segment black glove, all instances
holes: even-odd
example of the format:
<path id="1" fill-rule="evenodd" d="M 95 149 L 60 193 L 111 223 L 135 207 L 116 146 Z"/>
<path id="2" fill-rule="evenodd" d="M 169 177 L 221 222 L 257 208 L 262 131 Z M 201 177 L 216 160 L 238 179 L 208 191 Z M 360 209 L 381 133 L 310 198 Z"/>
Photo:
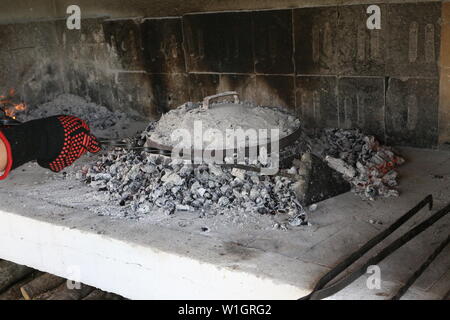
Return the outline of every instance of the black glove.
<path id="1" fill-rule="evenodd" d="M 37 160 L 38 164 L 55 172 L 59 172 L 64 168 L 70 165 L 81 156 L 88 151 L 94 153 L 100 151 L 99 144 L 94 136 L 90 134 L 90 130 L 87 124 L 82 120 L 72 116 L 60 115 L 31 121 L 18 125 L 2 128 L 3 138 L 0 132 L 0 137 L 5 143 L 8 154 L 8 164 L 4 174 L 3 179 L 7 175 L 9 171 L 18 167 L 32 160 Z"/>

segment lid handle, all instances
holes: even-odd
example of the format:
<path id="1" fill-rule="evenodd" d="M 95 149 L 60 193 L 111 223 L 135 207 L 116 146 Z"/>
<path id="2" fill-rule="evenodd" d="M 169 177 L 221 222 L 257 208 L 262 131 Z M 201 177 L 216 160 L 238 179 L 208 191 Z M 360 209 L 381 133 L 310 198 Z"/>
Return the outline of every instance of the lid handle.
<path id="1" fill-rule="evenodd" d="M 235 91 L 228 91 L 226 92 L 225 92 L 209 96 L 208 96 L 203 99 L 202 108 L 203 109 L 209 109 L 211 100 L 216 99 L 222 97 L 229 96 L 233 96 L 234 98 L 234 103 L 239 103 L 240 101 L 238 93 Z"/>

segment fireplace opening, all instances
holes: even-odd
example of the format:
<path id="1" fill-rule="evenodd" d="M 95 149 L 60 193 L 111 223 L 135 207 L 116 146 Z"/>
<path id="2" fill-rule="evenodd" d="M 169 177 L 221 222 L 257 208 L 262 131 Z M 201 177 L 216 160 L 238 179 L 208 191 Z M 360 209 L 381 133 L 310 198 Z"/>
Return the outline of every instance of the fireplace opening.
<path id="1" fill-rule="evenodd" d="M 370 249 L 373 237 L 388 246 L 381 235 L 411 219 L 411 229 L 429 216 L 419 212 L 434 200 L 437 222 L 426 231 L 414 231 L 414 240 L 399 250 L 402 259 L 389 256 L 389 262 L 377 261 L 386 272 L 386 286 L 372 289 L 354 285 L 334 294 L 335 299 L 397 297 L 398 284 L 408 283 L 411 273 L 403 261 L 418 267 L 448 235 L 450 221 L 446 214 L 450 182 L 448 66 L 449 6 L 447 2 L 387 1 L 374 5 L 365 1 L 343 1 L 338 6 L 324 1 L 314 6 L 307 1 L 291 1 L 287 4 L 225 1 L 215 4 L 202 1 L 118 1 L 113 4 L 43 0 L 33 4 L 23 1 L 22 9 L 0 8 L 0 131 L 5 131 L 5 152 L 16 156 L 3 160 L 13 164 L 20 157 L 10 133 L 34 120 L 68 114 L 85 121 L 101 152 L 91 154 L 84 135 L 65 140 L 64 147 L 72 142 L 77 161 L 64 161 L 64 170 L 47 170 L 61 159 L 44 168 L 39 158 L 13 169 L 0 185 L 0 235 L 4 224 L 9 229 L 0 248 L 0 257 L 71 280 L 74 268 L 82 283 L 129 298 L 237 298 L 328 298 L 315 284 L 318 279 L 361 248 Z M 450 285 L 445 269 L 450 263 L 448 254 L 428 270 L 427 279 L 412 286 L 417 297 L 433 299 L 443 295 L 442 279 Z M 186 289 L 176 292 L 162 282 L 180 281 Z M 80 249 L 89 237 L 94 243 L 87 252 Z M 156 283 L 152 292 L 137 277 Z M 182 272 L 174 277 L 175 264 L 182 263 Z M 112 269 L 102 276 L 98 270 L 110 264 Z M 34 249 L 49 260 L 28 252 Z M 160 270 L 162 281 L 151 270 Z M 107 280 L 117 272 L 117 280 Z M 231 276 L 230 284 L 221 279 Z"/>

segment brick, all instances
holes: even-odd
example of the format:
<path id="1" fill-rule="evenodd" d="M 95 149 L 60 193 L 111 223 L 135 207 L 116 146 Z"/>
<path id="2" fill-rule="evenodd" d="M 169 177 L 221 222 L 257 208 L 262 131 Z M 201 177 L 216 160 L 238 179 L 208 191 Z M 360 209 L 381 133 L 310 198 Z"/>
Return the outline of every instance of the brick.
<path id="1" fill-rule="evenodd" d="M 95 85 L 96 90 L 97 90 L 96 94 L 92 98 L 92 100 L 101 105 L 108 107 L 113 110 L 117 109 L 116 108 L 117 91 L 115 87 L 116 86 L 115 81 L 115 75 L 113 74 L 103 72 L 99 70 L 96 75 L 97 82 Z"/>
<path id="2" fill-rule="evenodd" d="M 442 5 L 442 9 L 441 7 L 442 13 L 442 24 L 449 24 L 450 22 L 450 3 L 448 2 L 443 2 Z"/>
<path id="3" fill-rule="evenodd" d="M 296 93 L 297 113 L 308 128 L 323 128 L 328 127 L 337 128 L 339 125 L 338 118 L 339 120 L 337 101 L 337 92 L 336 88 L 337 84 L 337 80 L 335 76 L 296 76 Z"/>
<path id="4" fill-rule="evenodd" d="M 379 141 L 385 141 L 384 104 L 384 78 L 343 77 L 338 79 L 338 106 L 340 123 L 338 124 L 342 128 L 358 128 L 362 129 L 364 133 L 376 136 Z"/>
<path id="5" fill-rule="evenodd" d="M 181 18 L 172 18 L 170 19 L 146 19 L 142 25 L 142 39 L 144 60 L 146 71 L 152 73 L 183 73 L 186 71 L 185 64 Z"/>
<path id="6" fill-rule="evenodd" d="M 5 82 L 10 88 L 14 88 L 24 102 L 31 104 L 39 104 L 47 101 L 52 98 L 57 94 L 62 92 L 63 88 L 60 73 L 60 68 L 55 51 L 45 47 L 33 47 L 31 48 L 23 48 L 10 51 L 10 59 L 6 68 L 2 69 L 2 73 L 5 72 L 5 77 L 11 78 Z"/>
<path id="7" fill-rule="evenodd" d="M 55 23 L 51 21 L 46 21 L 44 22 L 39 22 L 19 23 L 1 26 L 0 39 L 2 43 L 2 47 L 6 49 L 13 50 L 26 48 L 55 46 L 56 37 L 55 36 Z"/>
<path id="8" fill-rule="evenodd" d="M 281 106 L 289 108 L 295 110 L 295 97 L 294 76 L 270 75 L 256 75 L 256 103 L 260 105 L 267 106 Z"/>
<path id="9" fill-rule="evenodd" d="M 142 44 L 140 23 L 133 20 L 107 20 L 102 23 L 106 41 L 109 46 L 113 56 L 120 62 L 123 70 L 137 71 L 144 70 Z"/>
<path id="10" fill-rule="evenodd" d="M 302 75 L 332 75 L 337 73 L 336 58 L 337 16 L 337 7 L 320 7 L 318 8 L 303 8 L 294 10 L 294 23 L 295 53 L 296 73 Z"/>
<path id="11" fill-rule="evenodd" d="M 190 100 L 188 88 L 189 86 L 187 74 L 149 74 L 152 91 L 151 108 L 156 109 L 158 113 L 164 113 L 179 106 L 184 103 Z"/>
<path id="12" fill-rule="evenodd" d="M 68 59 L 65 63 L 64 68 L 64 78 L 65 92 L 78 95 L 87 98 L 87 97 L 91 98 L 95 101 L 98 102 L 96 98 L 97 86 L 98 83 L 97 78 L 97 71 L 88 64 L 82 63 L 80 61 Z"/>
<path id="13" fill-rule="evenodd" d="M 189 92 L 190 100 L 196 102 L 202 101 L 204 97 L 218 93 L 218 88 L 220 80 L 220 76 L 217 74 L 189 74 Z"/>
<path id="14" fill-rule="evenodd" d="M 254 71 L 254 64 L 252 42 L 252 36 L 251 13 L 247 12 L 228 12 L 226 13 L 200 14 L 183 16 L 183 21 L 187 59 L 189 71 L 200 72 L 215 72 L 246 73 Z"/>
<path id="15" fill-rule="evenodd" d="M 118 108 L 125 111 L 129 110 L 130 108 L 142 114 L 151 115 L 161 114 L 162 110 L 156 105 L 153 102 L 155 101 L 151 79 L 149 75 L 143 72 L 119 72 L 116 77 L 113 89 L 114 98 Z"/>
<path id="16" fill-rule="evenodd" d="M 81 20 L 81 29 L 79 30 L 75 29 L 71 30 L 67 28 L 66 21 L 65 19 L 56 21 L 55 23 L 57 34 L 58 42 L 64 46 L 76 45 L 79 46 L 81 42 L 83 45 L 92 44 L 96 44 L 105 43 L 106 41 L 104 34 L 103 26 L 104 18 L 87 18 Z"/>
<path id="17" fill-rule="evenodd" d="M 0 53 L 0 65 L 2 69 L 0 73 L 0 95 L 3 95 L 8 92 L 9 89 L 17 85 L 17 81 L 18 75 L 15 70 L 17 66 L 15 64 L 15 60 L 13 63 L 13 57 L 9 50 L 2 50 Z"/>
<path id="18" fill-rule="evenodd" d="M 292 26 L 292 10 L 277 10 L 273 11 L 256 11 L 252 13 L 253 25 L 253 38 L 255 54 L 255 70 L 257 73 L 280 74 L 290 74 L 294 72 L 293 53 Z"/>
<path id="19" fill-rule="evenodd" d="M 441 4 L 437 2 L 432 2 L 428 3 L 392 4 L 388 5 L 388 27 L 387 48 L 386 73 L 388 76 L 409 77 L 438 77 L 438 62 L 440 43 L 440 28 Z"/>
<path id="20" fill-rule="evenodd" d="M 439 84 L 437 79 L 410 79 L 390 78 L 387 88 L 386 99 L 386 131 L 387 141 L 389 144 L 404 145 L 427 148 L 436 147 L 438 139 L 438 100 Z"/>
<path id="21" fill-rule="evenodd" d="M 441 70 L 440 79 L 440 86 L 439 109 L 439 144 L 450 143 L 450 68 L 446 68 Z"/>
<path id="22" fill-rule="evenodd" d="M 337 25 L 337 73 L 342 75 L 374 76 L 376 75 L 383 76 L 385 72 L 385 40 L 387 32 L 387 24 L 384 20 L 387 15 L 387 7 L 384 5 L 379 5 L 381 12 L 381 29 L 373 30 L 368 29 L 366 23 L 369 16 L 366 12 L 368 5 L 356 5 L 352 6 L 338 6 L 339 17 Z"/>
<path id="23" fill-rule="evenodd" d="M 450 53 L 450 3 L 446 2 L 442 4 L 442 19 L 444 22 L 442 25 L 441 36 L 440 69 L 440 90 L 439 113 L 439 144 L 450 143 Z"/>
<path id="24" fill-rule="evenodd" d="M 254 102 L 256 99 L 256 75 L 239 75 L 225 74 L 220 76 L 220 81 L 218 89 L 219 92 L 234 91 L 238 92 L 239 96 L 242 101 L 247 101 Z"/>

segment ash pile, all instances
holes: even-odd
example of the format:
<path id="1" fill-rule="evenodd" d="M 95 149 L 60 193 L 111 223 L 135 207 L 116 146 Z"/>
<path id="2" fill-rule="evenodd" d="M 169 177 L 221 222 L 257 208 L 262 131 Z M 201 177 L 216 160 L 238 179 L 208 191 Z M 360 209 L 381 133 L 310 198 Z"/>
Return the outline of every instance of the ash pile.
<path id="1" fill-rule="evenodd" d="M 224 167 L 212 163 L 195 165 L 187 161 L 143 152 L 130 152 L 123 149 L 117 148 L 104 155 L 94 164 L 84 168 L 79 177 L 83 179 L 91 186 L 100 191 L 105 191 L 112 201 L 119 203 L 123 208 L 126 215 L 144 215 L 161 210 L 168 214 L 172 214 L 178 211 L 195 211 L 203 215 L 225 214 L 231 210 L 235 212 L 246 212 L 252 214 L 287 214 L 290 226 L 308 225 L 305 211 L 298 200 L 293 187 L 294 183 L 293 179 L 281 175 L 273 176 L 261 175 L 255 172 L 247 171 L 238 168 Z M 290 174 L 295 174 L 295 168 L 290 170 Z"/>
<path id="2" fill-rule="evenodd" d="M 122 138 L 126 136 L 129 132 L 135 132 L 144 128 L 143 121 L 137 114 L 124 113 L 119 111 L 112 111 L 105 107 L 86 100 L 82 97 L 70 94 L 62 94 L 50 101 L 37 106 L 31 106 L 24 111 L 17 113 L 17 120 L 22 122 L 62 114 L 67 114 L 79 117 L 85 120 L 94 134 L 101 137 Z"/>
<path id="3" fill-rule="evenodd" d="M 374 200 L 379 197 L 399 196 L 396 189 L 398 177 L 394 168 L 405 161 L 389 148 L 381 145 L 371 136 L 366 136 L 360 130 L 326 129 L 317 134 L 309 135 L 303 130 L 296 142 L 279 151 L 281 168 L 277 175 L 261 175 L 245 166 L 245 170 L 233 165 L 233 159 L 224 165 L 212 163 L 194 164 L 188 161 L 151 153 L 145 151 L 114 148 L 105 153 L 95 162 L 85 166 L 75 175 L 82 180 L 105 195 L 109 201 L 120 205 L 122 216 L 138 218 L 161 211 L 168 215 L 183 211 L 198 212 L 201 216 L 243 212 L 255 215 L 284 216 L 287 223 L 278 227 L 282 229 L 292 226 L 308 225 L 306 207 L 310 205 L 350 190 L 350 188 L 364 199 Z M 159 123 L 151 122 L 143 133 L 134 138 L 141 146 L 150 137 Z"/>

